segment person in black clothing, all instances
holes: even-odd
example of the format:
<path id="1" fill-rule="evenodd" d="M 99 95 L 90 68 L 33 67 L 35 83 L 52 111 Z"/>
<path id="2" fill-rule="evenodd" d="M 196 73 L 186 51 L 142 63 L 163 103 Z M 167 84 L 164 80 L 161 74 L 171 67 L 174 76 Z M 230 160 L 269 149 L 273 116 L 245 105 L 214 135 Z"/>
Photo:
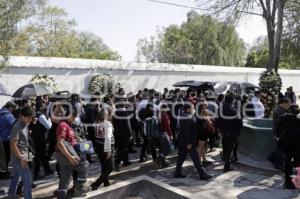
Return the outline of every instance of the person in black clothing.
<path id="1" fill-rule="evenodd" d="M 296 104 L 296 96 L 293 90 L 293 87 L 288 87 L 287 90 L 286 94 L 285 92 L 285 97 L 288 97 L 290 99 L 291 103 L 292 104 Z"/>
<path id="2" fill-rule="evenodd" d="M 40 107 L 37 107 L 36 121 L 29 126 L 29 130 L 30 129 L 32 133 L 32 137 L 34 144 L 35 149 L 34 166 L 34 179 L 40 179 L 43 177 L 39 175 L 41 163 L 44 169 L 45 176 L 51 175 L 54 173 L 53 172 L 50 168 L 50 166 L 46 156 L 46 147 L 48 130 L 51 128 L 52 124 L 51 120 L 45 115 L 46 111 L 46 106 L 43 102 L 42 104 L 41 102 Z"/>
<path id="3" fill-rule="evenodd" d="M 113 117 L 113 122 L 115 143 L 116 151 L 115 166 L 115 170 L 118 171 L 119 169 L 119 165 L 123 160 L 123 166 L 127 166 L 132 164 L 129 161 L 128 153 L 131 135 L 131 129 L 130 118 L 130 114 L 126 109 L 126 101 L 119 101 L 116 105 L 116 111 L 114 116 Z"/>
<path id="4" fill-rule="evenodd" d="M 90 99 L 90 101 L 84 108 L 85 115 L 83 121 L 87 126 L 87 140 L 93 140 L 93 135 L 94 131 L 93 124 L 95 123 L 98 110 L 99 110 L 100 106 L 99 104 L 100 98 L 98 97 L 99 93 L 96 93 L 98 94 L 94 97 Z M 90 155 L 87 155 L 87 160 L 88 160 L 90 164 L 95 162 Z"/>
<path id="5" fill-rule="evenodd" d="M 93 183 L 91 185 L 92 190 L 96 190 L 103 182 L 105 187 L 110 185 L 109 180 L 109 176 L 112 171 L 112 147 L 113 128 L 111 122 L 107 121 L 108 112 L 105 110 L 101 110 L 98 114 L 96 124 L 94 128 L 94 135 L 93 144 L 101 165 L 101 176 Z"/>
<path id="6" fill-rule="evenodd" d="M 183 107 L 183 112 L 181 115 L 179 123 L 178 147 L 178 157 L 176 166 L 176 170 L 174 174 L 174 178 L 183 178 L 187 176 L 182 175 L 182 166 L 187 156 L 187 154 L 189 154 L 197 170 L 199 177 L 200 175 L 200 180 L 207 180 L 211 178 L 211 176 L 206 173 L 201 166 L 197 151 L 196 152 L 197 142 L 196 120 L 193 114 L 194 109 L 194 105 L 192 103 L 186 102 Z"/>
<path id="7" fill-rule="evenodd" d="M 133 135 L 134 139 L 132 139 L 131 144 L 131 149 L 133 148 L 132 145 L 134 145 L 134 141 L 136 145 L 136 147 L 140 147 L 141 145 L 141 137 L 140 132 L 139 123 L 136 116 L 136 111 L 137 107 L 136 96 L 134 95 L 130 95 L 128 99 L 130 103 L 129 110 L 130 114 L 134 115 L 132 116 L 130 120 L 133 133 L 134 131 Z M 131 151 L 135 151 L 136 152 L 135 150 L 131 150 Z"/>
<path id="8" fill-rule="evenodd" d="M 300 136 L 300 119 L 297 115 L 299 114 L 299 107 L 296 105 L 292 105 L 290 109 L 289 113 L 282 115 L 278 120 L 278 122 L 276 130 L 276 137 L 278 138 L 279 142 L 279 147 L 281 148 L 284 155 L 285 165 L 285 179 L 284 188 L 287 189 L 295 189 L 295 187 L 292 182 L 291 177 L 293 173 L 293 167 L 299 167 L 300 165 L 300 148 L 299 144 Z"/>
<path id="9" fill-rule="evenodd" d="M 275 167 L 277 169 L 283 169 L 284 165 L 283 162 L 283 156 L 281 148 L 279 146 L 277 134 L 278 130 L 277 131 L 279 120 L 281 117 L 281 116 L 285 115 L 290 108 L 291 103 L 289 98 L 285 97 L 281 98 L 280 97 L 277 107 L 274 109 L 273 114 L 273 134 L 275 141 L 277 144 L 276 148 L 272 151 L 272 152 L 267 158 Z"/>
<path id="10" fill-rule="evenodd" d="M 232 92 L 230 92 L 226 94 L 224 103 L 220 105 L 219 112 L 219 116 L 217 125 L 222 135 L 223 154 L 223 158 L 225 162 L 224 169 L 225 173 L 232 170 L 231 163 L 231 159 L 234 147 L 234 146 L 239 135 L 243 124 L 242 119 L 238 116 L 240 115 L 237 111 L 237 110 L 233 108 L 234 96 Z"/>

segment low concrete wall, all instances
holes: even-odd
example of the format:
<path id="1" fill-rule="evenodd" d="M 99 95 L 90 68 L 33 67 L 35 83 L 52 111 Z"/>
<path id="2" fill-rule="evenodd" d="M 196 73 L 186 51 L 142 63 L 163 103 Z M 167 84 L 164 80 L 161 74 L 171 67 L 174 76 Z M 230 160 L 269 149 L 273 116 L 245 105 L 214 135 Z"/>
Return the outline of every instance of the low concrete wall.
<path id="1" fill-rule="evenodd" d="M 0 83 L 5 85 L 11 93 L 21 86 L 27 83 L 34 74 L 47 74 L 53 77 L 60 86 L 61 89 L 83 94 L 88 94 L 87 87 L 90 80 L 95 74 L 108 73 L 124 87 L 127 92 L 131 91 L 134 92 L 145 87 L 152 88 L 162 91 L 164 87 L 172 88 L 172 84 L 179 81 L 188 80 L 213 81 L 248 81 L 258 85 L 259 75 L 264 69 L 250 68 L 229 67 L 221 66 L 185 65 L 166 64 L 154 63 L 149 64 L 143 63 L 125 62 L 121 62 L 97 60 L 79 59 L 45 57 L 12 57 L 9 62 L 9 67 L 0 72 Z M 284 87 L 294 86 L 296 92 L 300 92 L 300 71 L 295 71 L 281 70 L 280 73 L 282 77 Z M 1 95 L 0 104 L 6 100 Z"/>
<path id="2" fill-rule="evenodd" d="M 273 122 L 272 119 L 246 119 L 248 120 L 244 120 L 244 124 L 239 141 L 238 151 L 243 154 L 255 160 L 261 161 L 265 161 L 268 155 L 275 149 L 276 145 L 276 144 L 273 138 L 272 126 Z"/>

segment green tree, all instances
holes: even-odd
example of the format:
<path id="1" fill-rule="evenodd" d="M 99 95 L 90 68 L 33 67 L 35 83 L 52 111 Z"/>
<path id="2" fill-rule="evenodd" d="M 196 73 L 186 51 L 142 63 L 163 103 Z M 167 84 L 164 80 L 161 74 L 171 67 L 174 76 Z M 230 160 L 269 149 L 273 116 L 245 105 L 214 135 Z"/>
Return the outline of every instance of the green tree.
<path id="1" fill-rule="evenodd" d="M 119 60 L 122 58 L 121 57 L 117 52 L 113 51 L 105 44 L 104 43 L 102 39 L 93 33 L 89 32 L 81 32 L 78 34 L 79 44 L 79 58 L 102 59 L 115 60 Z"/>
<path id="2" fill-rule="evenodd" d="M 137 61 L 144 60 L 148 62 L 163 62 L 183 64 L 195 64 L 220 65 L 241 66 L 244 55 L 245 49 L 243 41 L 238 36 L 233 25 L 229 22 L 220 22 L 208 16 L 203 16 L 198 14 L 194 11 L 190 11 L 187 16 L 187 21 L 179 26 L 175 25 L 172 25 L 159 32 L 157 37 L 152 37 L 149 39 L 141 39 L 138 43 Z"/>
<path id="3" fill-rule="evenodd" d="M 10 1 L 4 0 L 0 0 L 0 55 L 4 58 L 1 62 L 0 70 L 2 68 L 8 59 L 8 56 L 12 47 L 12 43 L 11 43 L 13 39 L 17 33 L 17 25 L 23 20 L 28 18 L 36 13 L 36 10 L 45 5 L 46 1 L 44 0 L 8 0 Z"/>
<path id="4" fill-rule="evenodd" d="M 266 66 L 269 71 L 273 70 L 277 71 L 279 66 L 281 51 L 282 37 L 284 30 L 284 24 L 285 18 L 290 11 L 288 10 L 289 6 L 294 7 L 300 7 L 300 1 L 296 0 L 232 0 L 197 0 L 200 9 L 204 10 L 213 15 L 238 19 L 249 14 L 261 16 L 265 19 L 267 29 L 268 37 L 268 43 L 269 57 L 267 66 Z"/>
<path id="5" fill-rule="evenodd" d="M 27 26 L 20 28 L 17 35 L 12 40 L 12 45 L 13 47 L 10 52 L 11 55 L 22 55 L 52 57 L 84 58 L 95 59 L 100 59 L 119 60 L 122 58 L 118 53 L 111 50 L 104 44 L 101 38 L 90 32 L 78 32 L 75 30 L 76 26 L 76 21 L 73 19 L 69 20 L 67 12 L 63 9 L 56 7 L 46 6 L 38 12 L 31 20 Z"/>

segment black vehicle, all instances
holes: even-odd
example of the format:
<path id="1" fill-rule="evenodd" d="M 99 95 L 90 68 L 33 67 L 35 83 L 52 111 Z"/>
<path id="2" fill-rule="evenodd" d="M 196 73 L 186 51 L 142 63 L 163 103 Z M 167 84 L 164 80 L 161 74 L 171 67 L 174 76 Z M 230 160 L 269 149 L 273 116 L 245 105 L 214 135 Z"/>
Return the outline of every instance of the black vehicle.
<path id="1" fill-rule="evenodd" d="M 190 80 L 188 81 L 184 81 L 178 82 L 173 85 L 175 87 L 182 87 L 187 88 L 186 91 L 186 95 L 190 95 L 190 93 L 197 93 L 197 96 L 200 96 L 201 94 L 206 95 L 213 95 L 214 97 L 214 88 L 212 83 L 210 82 L 206 82 Z"/>
<path id="2" fill-rule="evenodd" d="M 213 84 L 214 90 L 217 95 L 222 94 L 226 94 L 226 92 L 231 91 L 237 94 L 242 96 L 245 95 L 254 95 L 254 93 L 256 90 L 260 90 L 260 87 L 248 82 L 232 82 L 222 81 L 220 82 L 214 82 Z"/>

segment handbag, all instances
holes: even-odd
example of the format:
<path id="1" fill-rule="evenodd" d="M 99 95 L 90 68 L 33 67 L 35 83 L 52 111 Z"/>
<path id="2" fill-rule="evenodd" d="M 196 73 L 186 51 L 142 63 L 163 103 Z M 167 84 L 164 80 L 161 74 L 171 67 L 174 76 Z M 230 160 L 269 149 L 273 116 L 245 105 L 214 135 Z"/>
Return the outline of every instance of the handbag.
<path id="1" fill-rule="evenodd" d="M 94 152 L 94 148 L 92 142 L 88 140 L 84 140 L 79 142 L 78 143 L 76 146 L 78 149 L 79 153 L 88 154 L 93 154 Z"/>

